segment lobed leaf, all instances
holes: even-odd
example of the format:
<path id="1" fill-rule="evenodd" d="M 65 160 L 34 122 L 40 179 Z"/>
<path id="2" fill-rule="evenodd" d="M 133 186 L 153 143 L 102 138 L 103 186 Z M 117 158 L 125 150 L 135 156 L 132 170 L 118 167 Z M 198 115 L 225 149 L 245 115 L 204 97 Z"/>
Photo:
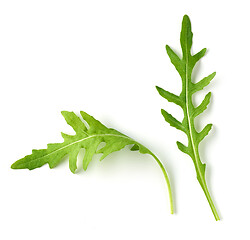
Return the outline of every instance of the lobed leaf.
<path id="1" fill-rule="evenodd" d="M 81 117 L 89 124 L 89 129 L 74 112 L 63 111 L 62 114 L 69 125 L 73 128 L 76 133 L 75 135 L 69 135 L 62 133 L 62 137 L 65 139 L 63 143 L 48 144 L 47 149 L 33 150 L 31 155 L 26 156 L 12 164 L 11 168 L 16 169 L 21 169 L 26 168 L 31 170 L 42 166 L 48 163 L 51 169 L 52 168 L 56 167 L 65 156 L 69 154 L 69 168 L 74 173 L 77 168 L 77 157 L 80 149 L 85 148 L 85 153 L 83 159 L 83 169 L 86 170 L 95 153 L 103 153 L 101 159 L 102 159 L 111 153 L 120 150 L 126 146 L 132 144 L 136 144 L 138 150 L 143 153 L 147 153 L 151 154 L 151 152 L 140 144 L 127 136 L 113 129 L 106 127 L 93 117 L 82 111 L 81 112 Z M 97 149 L 101 142 L 106 142 L 105 146 L 97 152 Z"/>
<path id="2" fill-rule="evenodd" d="M 182 51 L 182 60 L 177 56 L 171 48 L 167 45 L 166 49 L 172 63 L 175 67 L 180 75 L 182 80 L 182 89 L 180 97 L 166 91 L 159 87 L 157 89 L 160 95 L 169 101 L 181 106 L 183 110 L 184 116 L 182 123 L 177 120 L 165 110 L 161 110 L 162 114 L 167 122 L 172 126 L 186 133 L 188 140 L 188 147 L 179 142 L 177 144 L 179 150 L 187 154 L 192 158 L 196 171 L 198 180 L 208 200 L 216 220 L 220 220 L 206 185 L 205 176 L 205 165 L 201 162 L 198 149 L 199 144 L 209 132 L 213 124 L 208 124 L 201 132 L 197 133 L 194 122 L 194 118 L 202 113 L 207 107 L 210 101 L 211 96 L 211 92 L 209 92 L 199 106 L 195 108 L 192 101 L 192 95 L 196 92 L 201 90 L 210 83 L 210 82 L 214 77 L 216 73 L 215 72 L 204 78 L 196 84 L 193 83 L 192 78 L 192 72 L 195 65 L 205 54 L 206 48 L 203 49 L 199 52 L 192 56 L 191 51 L 193 34 L 191 30 L 191 23 L 189 17 L 185 15 L 182 22 L 182 27 L 180 36 L 180 40 Z"/>

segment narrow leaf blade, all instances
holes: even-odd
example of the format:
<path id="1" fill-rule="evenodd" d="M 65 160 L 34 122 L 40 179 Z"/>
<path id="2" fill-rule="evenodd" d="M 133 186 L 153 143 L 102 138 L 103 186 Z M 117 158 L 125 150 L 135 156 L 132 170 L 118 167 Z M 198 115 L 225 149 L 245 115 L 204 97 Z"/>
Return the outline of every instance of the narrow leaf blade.
<path id="1" fill-rule="evenodd" d="M 209 93 L 207 93 L 205 97 L 199 106 L 194 109 L 193 116 L 195 117 L 199 115 L 204 111 L 206 110 L 209 103 L 210 103 L 211 93 L 210 91 Z"/>
<path id="2" fill-rule="evenodd" d="M 203 129 L 202 131 L 198 133 L 198 143 L 200 143 L 208 134 L 212 128 L 212 124 L 207 124 Z"/>
<path id="3" fill-rule="evenodd" d="M 193 66 L 204 56 L 206 52 L 206 48 L 203 48 L 201 51 L 192 56 Z"/>
<path id="4" fill-rule="evenodd" d="M 199 82 L 193 85 L 192 93 L 194 93 L 201 90 L 208 85 L 215 76 L 216 74 L 216 72 L 213 72 L 213 73 L 199 81 Z"/>
<path id="5" fill-rule="evenodd" d="M 179 150 L 186 154 L 190 155 L 191 153 L 190 154 L 190 149 L 186 146 L 180 142 L 178 140 L 177 142 L 177 146 Z"/>
<path id="6" fill-rule="evenodd" d="M 191 51 L 192 42 L 193 34 L 191 30 L 191 23 L 189 17 L 186 15 L 184 15 L 182 23 L 182 27 L 180 39 L 182 50 L 183 56 L 183 60 L 185 60 L 191 55 L 190 51 Z"/>
<path id="7" fill-rule="evenodd" d="M 173 50 L 167 45 L 166 46 L 166 50 L 168 55 L 170 59 L 172 64 L 173 64 L 180 75 L 181 77 L 185 72 L 184 66 L 181 60 Z"/>
<path id="8" fill-rule="evenodd" d="M 177 129 L 185 132 L 185 130 L 181 122 L 180 122 L 170 114 L 166 111 L 163 109 L 162 108 L 161 112 L 166 121 L 171 125 L 169 126 L 175 127 Z"/>
<path id="9" fill-rule="evenodd" d="M 158 92 L 162 97 L 166 99 L 170 102 L 172 102 L 182 107 L 183 105 L 183 103 L 180 97 L 163 89 L 157 86 L 156 87 L 156 88 Z"/>

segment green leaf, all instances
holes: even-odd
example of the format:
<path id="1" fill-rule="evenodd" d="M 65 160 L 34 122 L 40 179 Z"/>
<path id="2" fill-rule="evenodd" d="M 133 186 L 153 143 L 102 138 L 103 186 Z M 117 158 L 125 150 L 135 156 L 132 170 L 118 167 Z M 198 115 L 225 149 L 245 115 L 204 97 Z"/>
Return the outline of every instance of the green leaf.
<path id="1" fill-rule="evenodd" d="M 66 121 L 75 131 L 75 135 L 62 134 L 64 141 L 61 143 L 48 144 L 47 149 L 33 150 L 31 155 L 28 155 L 12 164 L 11 169 L 27 169 L 31 170 L 42 166 L 45 164 L 49 164 L 50 169 L 56 167 L 62 160 L 65 156 L 69 156 L 69 167 L 72 173 L 75 173 L 77 166 L 77 158 L 80 150 L 85 148 L 85 153 L 83 159 L 83 169 L 86 170 L 90 162 L 95 154 L 100 153 L 102 154 L 100 160 L 104 159 L 108 155 L 123 148 L 128 145 L 134 145 L 131 149 L 133 151 L 138 151 L 143 154 L 149 154 L 154 158 L 159 165 L 164 175 L 168 187 L 169 193 L 171 213 L 173 213 L 173 202 L 169 178 L 163 165 L 159 159 L 147 148 L 138 142 L 114 129 L 105 126 L 93 117 L 82 111 L 80 113 L 83 119 L 88 124 L 88 128 L 83 121 L 73 112 L 63 111 L 62 114 Z M 101 143 L 105 143 L 105 146 L 98 150 L 98 148 Z"/>
<path id="2" fill-rule="evenodd" d="M 210 101 L 211 93 L 209 92 L 199 106 L 195 108 L 192 101 L 192 97 L 194 93 L 201 90 L 208 85 L 215 75 L 215 72 L 204 78 L 196 84 L 193 83 L 192 78 L 192 73 L 196 63 L 205 55 L 206 48 L 203 49 L 195 55 L 191 55 L 191 51 L 193 34 L 191 30 L 191 23 L 189 17 L 185 15 L 182 22 L 182 28 L 180 36 L 180 40 L 182 51 L 182 59 L 180 59 L 174 51 L 167 45 L 166 49 L 172 63 L 175 67 L 180 75 L 182 80 L 182 90 L 180 95 L 178 96 L 159 87 L 157 87 L 159 94 L 169 101 L 174 103 L 182 107 L 184 115 L 182 123 L 177 120 L 170 114 L 164 110 L 162 110 L 162 114 L 167 122 L 172 126 L 186 133 L 188 140 L 188 147 L 179 142 L 177 142 L 178 149 L 189 155 L 192 159 L 196 170 L 197 178 L 205 194 L 210 206 L 216 220 L 219 220 L 219 217 L 208 190 L 205 178 L 205 164 L 201 163 L 198 147 L 199 144 L 209 132 L 213 124 L 208 124 L 202 131 L 198 133 L 195 128 L 194 120 L 196 116 L 200 115 L 207 107 Z"/>

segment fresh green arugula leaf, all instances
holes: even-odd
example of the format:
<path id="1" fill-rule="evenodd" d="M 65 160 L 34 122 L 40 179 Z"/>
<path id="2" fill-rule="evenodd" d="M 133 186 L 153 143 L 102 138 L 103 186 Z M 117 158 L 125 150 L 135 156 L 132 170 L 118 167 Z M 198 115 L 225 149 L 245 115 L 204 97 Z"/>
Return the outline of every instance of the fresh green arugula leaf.
<path id="1" fill-rule="evenodd" d="M 71 112 L 63 111 L 62 114 L 69 125 L 73 128 L 76 133 L 75 135 L 69 135 L 62 133 L 62 137 L 65 139 L 63 143 L 48 144 L 47 149 L 33 150 L 31 155 L 28 155 L 12 164 L 11 169 L 27 169 L 31 170 L 42 166 L 48 162 L 50 168 L 53 168 L 57 166 L 65 156 L 69 155 L 69 167 L 72 173 L 75 173 L 77 166 L 77 157 L 80 149 L 84 148 L 85 152 L 83 160 L 83 168 L 86 170 L 95 153 L 102 153 L 101 160 L 113 152 L 118 151 L 128 145 L 133 145 L 131 149 L 133 151 L 138 151 L 143 154 L 149 154 L 154 158 L 159 165 L 164 175 L 167 185 L 169 193 L 171 214 L 173 211 L 173 203 L 170 182 L 166 171 L 160 160 L 147 148 L 131 138 L 115 130 L 105 126 L 93 117 L 82 111 L 80 113 L 84 121 L 88 123 L 88 128 L 85 124 L 75 113 Z M 104 142 L 105 146 L 98 150 L 98 146 Z"/>
<path id="2" fill-rule="evenodd" d="M 182 59 L 180 59 L 176 53 L 167 45 L 166 48 L 168 56 L 178 72 L 182 80 L 182 90 L 179 96 L 169 92 L 159 87 L 156 87 L 160 95 L 167 100 L 176 104 L 183 109 L 184 115 L 182 122 L 179 121 L 166 111 L 162 109 L 162 114 L 167 122 L 172 126 L 182 131 L 187 135 L 188 141 L 188 147 L 178 141 L 177 143 L 178 149 L 187 154 L 192 158 L 195 168 L 197 174 L 197 178 L 205 194 L 216 220 L 220 220 L 218 214 L 208 190 L 205 178 L 205 164 L 201 162 L 198 148 L 199 144 L 209 132 L 212 128 L 212 124 L 207 124 L 201 132 L 197 132 L 194 125 L 194 119 L 206 109 L 210 101 L 211 91 L 207 94 L 202 102 L 199 106 L 195 107 L 192 102 L 192 98 L 193 94 L 207 86 L 214 77 L 216 73 L 214 72 L 197 83 L 192 83 L 192 72 L 196 63 L 205 55 L 206 49 L 203 49 L 195 55 L 191 55 L 192 38 L 193 36 L 191 29 L 191 25 L 189 17 L 185 15 L 182 22 L 182 28 L 180 37 L 180 41 L 182 50 Z"/>

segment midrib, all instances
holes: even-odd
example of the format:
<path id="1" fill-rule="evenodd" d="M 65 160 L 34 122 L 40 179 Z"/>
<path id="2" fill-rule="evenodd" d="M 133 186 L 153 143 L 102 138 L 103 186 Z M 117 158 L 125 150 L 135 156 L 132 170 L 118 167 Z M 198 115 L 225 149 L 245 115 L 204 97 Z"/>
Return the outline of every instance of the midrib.
<path id="1" fill-rule="evenodd" d="M 95 134 L 97 135 L 92 135 L 83 139 L 81 139 L 72 143 L 69 144 L 54 151 L 50 152 L 50 153 L 39 158 L 34 159 L 29 161 L 30 162 L 36 161 L 45 157 L 47 157 L 53 154 L 66 148 L 78 143 L 82 142 L 91 138 L 106 136 L 110 136 L 122 138 L 128 139 L 135 142 L 136 143 L 134 140 L 128 137 L 123 135 L 111 134 Z"/>
<path id="2" fill-rule="evenodd" d="M 186 46 L 186 64 L 185 68 L 186 72 L 186 103 L 187 115 L 189 128 L 189 132 L 191 141 L 191 143 L 193 150 L 196 164 L 198 172 L 203 183 L 203 180 L 200 168 L 199 169 L 198 158 L 194 142 L 193 138 L 191 122 L 189 111 L 189 105 L 188 88 L 188 57 L 187 44 Z"/>

